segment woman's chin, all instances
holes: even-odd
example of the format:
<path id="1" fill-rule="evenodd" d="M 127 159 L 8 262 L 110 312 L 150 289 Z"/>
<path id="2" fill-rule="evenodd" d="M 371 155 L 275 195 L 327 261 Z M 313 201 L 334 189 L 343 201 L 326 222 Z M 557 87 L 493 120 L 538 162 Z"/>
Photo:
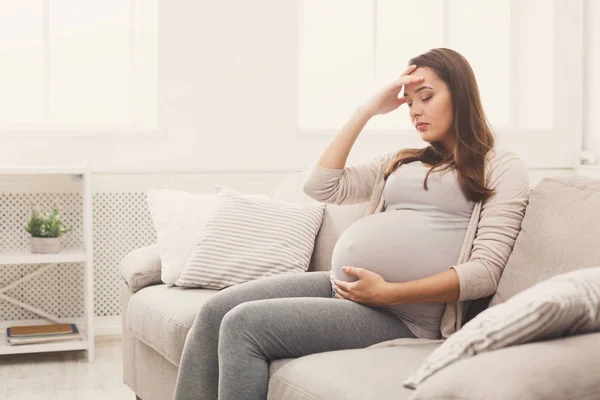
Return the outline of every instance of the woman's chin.
<path id="1" fill-rule="evenodd" d="M 432 133 L 426 132 L 421 132 L 421 136 L 422 140 L 431 143 L 435 141 L 436 141 L 435 135 L 430 134 Z"/>

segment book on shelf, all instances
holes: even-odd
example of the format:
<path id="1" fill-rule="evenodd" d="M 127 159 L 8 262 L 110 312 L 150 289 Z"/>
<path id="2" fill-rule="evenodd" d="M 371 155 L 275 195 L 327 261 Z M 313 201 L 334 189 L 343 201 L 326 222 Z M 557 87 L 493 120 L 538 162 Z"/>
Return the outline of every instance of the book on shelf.
<path id="1" fill-rule="evenodd" d="M 76 324 L 70 324 L 64 323 L 62 324 L 31 325 L 23 326 L 15 326 L 6 328 L 6 333 L 7 337 L 41 336 L 70 334 L 75 333 L 79 333 Z"/>
<path id="2" fill-rule="evenodd" d="M 7 342 L 12 345 L 36 343 L 46 343 L 51 342 L 77 339 L 81 337 L 76 324 L 49 324 L 45 325 L 13 326 L 6 329 Z"/>
<path id="3" fill-rule="evenodd" d="M 8 338 L 8 343 L 11 345 L 34 344 L 37 343 L 49 343 L 53 342 L 66 341 L 80 339 L 81 337 L 78 332 L 77 334 L 58 335 L 46 336 L 19 337 Z"/>

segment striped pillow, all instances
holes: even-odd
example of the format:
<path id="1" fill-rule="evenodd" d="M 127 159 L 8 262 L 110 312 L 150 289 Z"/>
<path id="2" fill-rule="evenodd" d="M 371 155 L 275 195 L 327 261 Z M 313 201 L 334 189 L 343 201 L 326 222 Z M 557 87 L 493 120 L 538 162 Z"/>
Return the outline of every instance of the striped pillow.
<path id="1" fill-rule="evenodd" d="M 453 363 L 480 353 L 529 342 L 571 335 L 600 331 L 600 267 L 592 267 L 577 270 L 555 276 L 539 283 L 514 296 L 505 302 L 484 310 L 450 337 L 431 353 L 417 371 L 402 384 L 406 387 L 414 389 L 425 380 L 443 368 Z"/>
<path id="2" fill-rule="evenodd" d="M 264 277 L 286 273 L 300 273 L 308 270 L 316 236 L 321 225 L 325 205 L 321 203 L 313 204 L 298 204 L 278 200 L 251 198 L 224 186 L 216 185 L 216 192 L 214 206 L 199 235 L 195 247 L 180 276 L 176 282 L 177 286 L 219 289 Z"/>

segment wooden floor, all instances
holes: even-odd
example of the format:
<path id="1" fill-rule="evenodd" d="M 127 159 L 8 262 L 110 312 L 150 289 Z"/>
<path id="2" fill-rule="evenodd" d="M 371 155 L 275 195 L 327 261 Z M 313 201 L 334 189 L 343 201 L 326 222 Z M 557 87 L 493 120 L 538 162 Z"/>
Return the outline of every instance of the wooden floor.
<path id="1" fill-rule="evenodd" d="M 122 383 L 122 359 L 121 336 L 98 336 L 96 340 L 96 354 L 94 363 L 88 363 L 85 351 L 74 351 L 32 354 L 0 355 L 0 400 L 108 400 L 135 400 L 135 395 L 127 386 Z"/>

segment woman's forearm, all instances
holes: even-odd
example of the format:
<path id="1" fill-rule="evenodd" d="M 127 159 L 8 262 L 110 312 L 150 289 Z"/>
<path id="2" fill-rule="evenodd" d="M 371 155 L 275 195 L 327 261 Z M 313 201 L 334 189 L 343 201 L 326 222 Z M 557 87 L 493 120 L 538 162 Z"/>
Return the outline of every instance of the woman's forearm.
<path id="1" fill-rule="evenodd" d="M 371 118 L 371 116 L 365 108 L 361 106 L 355 110 L 351 117 L 331 141 L 320 156 L 317 162 L 318 166 L 331 169 L 343 169 L 345 165 L 350 152 L 355 142 L 363 129 Z"/>
<path id="2" fill-rule="evenodd" d="M 458 276 L 455 269 L 451 268 L 443 272 L 418 280 L 396 283 L 389 283 L 388 288 L 385 295 L 386 301 L 389 305 L 417 303 L 448 303 L 455 302 L 459 299 L 460 289 Z"/>

